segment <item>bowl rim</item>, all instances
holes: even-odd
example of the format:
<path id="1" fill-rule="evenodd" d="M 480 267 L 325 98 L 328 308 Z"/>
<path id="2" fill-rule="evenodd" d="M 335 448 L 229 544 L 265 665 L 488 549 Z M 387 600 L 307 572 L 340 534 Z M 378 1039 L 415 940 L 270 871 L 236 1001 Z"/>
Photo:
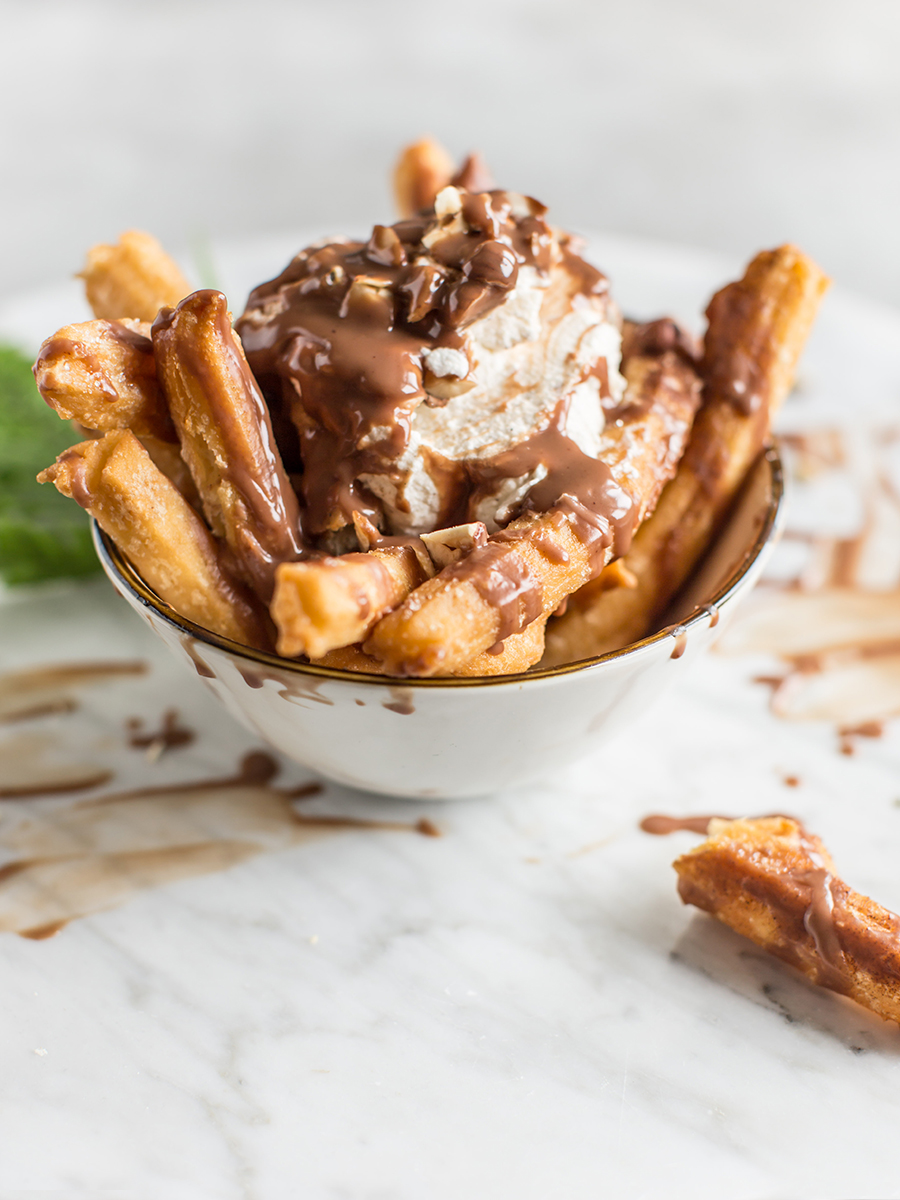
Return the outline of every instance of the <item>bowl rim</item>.
<path id="1" fill-rule="evenodd" d="M 350 671 L 300 662 L 246 646 L 211 631 L 182 616 L 162 600 L 144 581 L 112 539 L 93 521 L 94 545 L 103 566 L 144 607 L 150 609 L 183 635 L 251 663 L 295 674 L 371 686 L 414 688 L 465 688 L 522 684 L 583 672 L 602 664 L 637 656 L 649 647 L 689 630 L 729 600 L 740 588 L 745 578 L 765 548 L 781 530 L 785 505 L 785 471 L 776 442 L 763 451 L 762 458 L 769 466 L 772 495 L 762 524 L 743 558 L 709 600 L 696 608 L 680 623 L 667 626 L 623 648 L 554 667 L 538 668 L 515 674 L 480 677 L 443 677 L 421 678 L 390 676 Z"/>

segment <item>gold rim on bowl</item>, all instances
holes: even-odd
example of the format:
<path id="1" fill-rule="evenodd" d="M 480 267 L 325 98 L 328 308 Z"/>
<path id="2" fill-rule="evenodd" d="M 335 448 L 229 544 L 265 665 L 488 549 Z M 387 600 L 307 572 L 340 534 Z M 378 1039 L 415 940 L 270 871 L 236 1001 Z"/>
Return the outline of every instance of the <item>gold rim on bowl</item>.
<path id="1" fill-rule="evenodd" d="M 363 684 L 417 688 L 464 688 L 519 684 L 579 672 L 608 661 L 634 656 L 649 647 L 671 637 L 674 631 L 687 632 L 709 614 L 709 608 L 716 609 L 728 601 L 774 535 L 780 532 L 783 519 L 785 490 L 784 468 L 776 445 L 765 451 L 765 460 L 769 466 L 772 494 L 763 522 L 745 556 L 711 598 L 675 626 L 670 625 L 622 649 L 554 667 L 532 669 L 522 673 L 483 677 L 419 679 L 348 671 L 301 662 L 251 648 L 212 632 L 182 616 L 158 597 L 148 586 L 112 540 L 93 522 L 94 545 L 103 565 L 117 577 L 139 602 L 188 637 L 253 663 L 277 668 L 289 673 Z"/>

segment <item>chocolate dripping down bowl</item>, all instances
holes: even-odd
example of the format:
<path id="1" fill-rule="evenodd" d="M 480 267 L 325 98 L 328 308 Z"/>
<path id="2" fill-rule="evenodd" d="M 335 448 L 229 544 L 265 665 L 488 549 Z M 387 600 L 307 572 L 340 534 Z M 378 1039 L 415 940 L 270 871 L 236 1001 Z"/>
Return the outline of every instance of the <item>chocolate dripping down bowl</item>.
<path id="1" fill-rule="evenodd" d="M 184 619 L 153 592 L 111 540 L 94 524 L 94 540 L 102 566 L 115 588 L 189 670 L 195 672 L 240 723 L 289 758 L 329 778 L 365 791 L 421 799 L 444 799 L 479 795 L 532 780 L 589 754 L 643 713 L 715 641 L 761 574 L 783 525 L 785 476 L 777 449 L 771 449 L 757 462 L 730 517 L 657 632 L 622 650 L 551 668 L 534 668 L 523 674 L 478 678 L 402 679 L 349 672 L 286 659 L 237 644 Z"/>

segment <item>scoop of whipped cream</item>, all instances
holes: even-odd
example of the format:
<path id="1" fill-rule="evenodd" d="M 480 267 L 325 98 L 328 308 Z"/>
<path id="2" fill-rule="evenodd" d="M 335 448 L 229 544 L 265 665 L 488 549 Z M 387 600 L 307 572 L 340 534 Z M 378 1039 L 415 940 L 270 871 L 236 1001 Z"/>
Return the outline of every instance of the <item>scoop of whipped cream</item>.
<path id="1" fill-rule="evenodd" d="M 237 326 L 250 363 L 273 408 L 289 467 L 301 467 L 307 533 L 317 535 L 349 525 L 354 511 L 362 512 L 388 534 L 419 534 L 464 521 L 483 521 L 491 531 L 505 524 L 555 467 L 534 454 L 516 455 L 551 425 L 582 454 L 596 458 L 604 425 L 604 402 L 615 405 L 622 397 L 620 318 L 601 274 L 579 257 L 570 238 L 547 225 L 542 204 L 515 193 L 497 191 L 475 195 L 451 185 L 438 194 L 433 211 L 389 227 L 376 226 L 368 243 L 334 242 L 304 250 L 276 280 L 255 289 Z"/>

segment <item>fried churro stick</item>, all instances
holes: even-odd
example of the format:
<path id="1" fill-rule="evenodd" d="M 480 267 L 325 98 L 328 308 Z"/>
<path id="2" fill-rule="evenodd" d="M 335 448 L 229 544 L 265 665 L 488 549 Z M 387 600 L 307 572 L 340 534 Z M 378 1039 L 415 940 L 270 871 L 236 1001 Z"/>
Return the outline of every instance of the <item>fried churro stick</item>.
<path id="1" fill-rule="evenodd" d="M 575 500 L 542 515 L 521 517 L 483 548 L 414 593 L 404 605 L 381 621 L 365 648 L 384 661 L 391 673 L 416 675 L 457 674 L 473 657 L 540 616 L 545 619 L 567 595 L 593 576 L 614 551 L 609 537 L 598 539 L 598 526 Z M 632 360 L 626 403 L 642 410 L 642 418 L 606 434 L 600 456 L 607 466 L 613 491 L 618 490 L 619 502 L 632 509 L 631 520 L 638 520 L 651 507 L 678 460 L 697 402 L 698 382 L 690 366 L 670 354 L 661 360 Z"/>
<path id="2" fill-rule="evenodd" d="M 144 581 L 168 604 L 182 616 L 235 641 L 265 648 L 268 642 L 265 620 L 223 570 L 215 541 L 197 514 L 192 510 L 173 484 L 158 470 L 137 438 L 129 431 L 121 429 L 70 448 L 37 477 L 40 482 L 52 482 L 62 494 L 72 497 L 86 510 L 132 562 Z"/>
<path id="3" fill-rule="evenodd" d="M 800 970 L 812 982 L 848 996 L 884 1018 L 900 1021 L 900 917 L 851 889 L 836 874 L 832 860 L 821 841 L 788 816 L 729 821 L 712 819 L 707 840 L 673 864 L 679 876 L 678 889 L 683 901 L 703 909 L 762 948 Z"/>
<path id="4" fill-rule="evenodd" d="M 179 443 L 167 441 L 143 434 L 139 439 L 153 462 L 159 469 L 176 487 L 191 507 L 199 510 L 201 506 L 198 492 L 187 465 L 181 455 Z"/>
<path id="5" fill-rule="evenodd" d="M 131 230 L 122 234 L 116 245 L 97 244 L 88 252 L 86 266 L 79 276 L 84 280 L 87 299 L 96 317 L 110 319 L 131 318 L 152 323 L 160 308 L 177 304 L 191 289 L 177 265 L 166 253 L 156 239 L 143 231 Z"/>
<path id="6" fill-rule="evenodd" d="M 393 182 L 396 205 L 401 217 L 409 217 L 421 211 L 432 207 L 437 193 L 449 183 L 454 173 L 454 163 L 448 152 L 432 138 L 425 138 L 403 149 L 394 169 Z"/>
<path id="7" fill-rule="evenodd" d="M 43 398 L 63 419 L 75 420 L 85 428 L 102 432 L 129 427 L 138 437 L 146 435 L 173 443 L 178 440 L 158 382 L 149 325 L 137 320 L 99 320 L 66 326 L 44 342 L 34 366 L 35 380 Z"/>
<path id="8" fill-rule="evenodd" d="M 215 533 L 226 540 L 246 581 L 266 604 L 272 598 L 277 564 L 301 557 L 300 517 L 296 496 L 287 478 L 273 434 L 270 415 L 231 325 L 224 294 L 204 289 L 185 298 L 175 309 L 164 309 L 153 324 L 152 335 L 158 372 L 181 442 L 182 453 L 197 486 L 207 520 Z"/>
<path id="9" fill-rule="evenodd" d="M 624 538 L 652 505 L 675 469 L 698 402 L 700 384 L 691 366 L 672 353 L 655 360 L 633 359 L 629 368 L 625 404 L 641 413 L 630 422 L 612 425 L 604 435 L 599 458 L 608 475 L 597 503 L 608 510 L 598 516 L 569 495 L 544 514 L 522 516 L 480 548 L 421 587 L 377 624 L 365 646 L 366 652 L 383 661 L 392 675 L 456 675 L 476 656 L 539 618 L 545 619 L 569 595 L 599 572 L 615 551 L 613 525 L 618 520 Z"/>
<path id="10" fill-rule="evenodd" d="M 634 642 L 650 632 L 709 544 L 710 538 L 728 512 L 745 477 L 765 444 L 773 417 L 790 388 L 796 365 L 829 280 L 809 258 L 790 245 L 756 255 L 742 279 L 723 288 L 710 302 L 703 364 L 704 400 L 676 478 L 666 488 L 653 515 L 638 532 L 624 562 L 629 575 L 637 579 L 635 588 L 604 590 L 600 579 L 571 600 L 567 612 L 548 628 L 545 664 L 550 666 L 614 650 Z"/>
<path id="11" fill-rule="evenodd" d="M 362 641 L 380 617 L 405 599 L 408 594 L 428 577 L 419 557 L 411 546 L 397 546 L 305 562 L 283 563 L 277 568 L 275 590 L 269 610 L 278 630 L 277 651 L 288 658 L 302 654 L 318 659 L 331 651 Z"/>
<path id="12" fill-rule="evenodd" d="M 475 677 L 504 675 L 524 672 L 540 660 L 543 653 L 545 619 L 538 619 L 519 633 L 510 635 L 495 652 L 479 654 L 465 666 L 455 673 L 454 677 Z M 315 664 L 351 671 L 386 675 L 391 674 L 382 662 L 366 654 L 360 646 L 347 646 L 331 651 L 318 660 Z"/>

